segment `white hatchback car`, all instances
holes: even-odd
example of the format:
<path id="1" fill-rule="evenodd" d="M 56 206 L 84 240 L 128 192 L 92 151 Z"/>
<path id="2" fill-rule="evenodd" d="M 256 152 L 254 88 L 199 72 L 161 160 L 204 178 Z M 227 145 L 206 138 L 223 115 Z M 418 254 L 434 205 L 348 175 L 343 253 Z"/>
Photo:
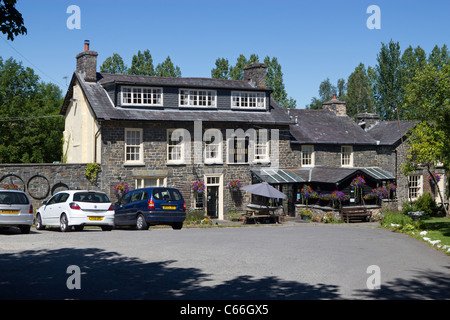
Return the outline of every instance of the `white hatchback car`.
<path id="1" fill-rule="evenodd" d="M 33 207 L 29 199 L 25 193 L 21 191 L 12 189 L 2 189 L 0 192 L 0 227 L 19 227 L 22 233 L 26 234 L 30 232 L 30 228 L 33 222 L 34 215 L 33 212 Z"/>
<path id="2" fill-rule="evenodd" d="M 114 209 L 110 200 L 106 194 L 100 191 L 84 190 L 67 190 L 58 193 L 48 200 L 43 202 L 43 206 L 38 209 L 36 213 L 35 225 L 37 230 L 43 230 L 47 226 L 59 226 L 62 232 L 66 232 L 71 230 L 73 225 L 76 231 L 83 231 L 84 226 L 99 226 L 105 231 L 111 231 L 114 225 Z"/>

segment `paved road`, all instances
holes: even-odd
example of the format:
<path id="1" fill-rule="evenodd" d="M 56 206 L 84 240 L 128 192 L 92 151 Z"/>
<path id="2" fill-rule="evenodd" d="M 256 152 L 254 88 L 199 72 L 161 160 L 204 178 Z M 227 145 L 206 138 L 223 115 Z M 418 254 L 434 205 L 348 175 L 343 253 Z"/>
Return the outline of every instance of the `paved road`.
<path id="1" fill-rule="evenodd" d="M 67 233 L 52 230 L 36 231 L 24 236 L 11 231 L 0 231 L 0 299 L 450 299 L 450 258 L 421 242 L 404 235 L 378 228 L 371 224 L 361 225 L 345 225 L 286 224 L 279 226 L 265 226 L 236 228 L 186 229 L 181 230 L 163 229 L 152 229 L 148 231 L 118 230 L 107 232 L 96 229 Z M 372 265 L 379 266 L 381 289 L 370 291 L 367 287 L 367 279 L 375 274 L 367 273 L 367 268 Z M 69 290 L 66 285 L 68 278 L 75 274 L 67 273 L 67 267 L 74 264 L 80 268 L 80 289 Z"/>

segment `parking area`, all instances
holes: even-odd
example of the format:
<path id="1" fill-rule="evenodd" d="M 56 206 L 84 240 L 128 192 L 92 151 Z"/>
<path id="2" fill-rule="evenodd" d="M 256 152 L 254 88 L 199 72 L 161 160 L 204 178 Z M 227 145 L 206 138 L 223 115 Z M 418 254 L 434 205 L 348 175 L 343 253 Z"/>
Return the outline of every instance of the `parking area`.
<path id="1" fill-rule="evenodd" d="M 98 228 L 75 232 L 64 233 L 57 230 L 33 230 L 26 235 L 11 231 L 0 231 L 0 299 L 365 299 L 448 299 L 450 284 L 450 262 L 449 257 L 412 238 L 367 224 L 340 225 L 309 224 L 292 222 L 281 225 L 254 226 L 238 228 L 189 228 L 178 230 L 159 228 L 142 231 L 125 228 L 104 233 Z M 70 266 L 79 267 L 79 289 L 68 289 L 68 281 L 73 281 Z M 378 281 L 380 289 L 369 288 Z"/>

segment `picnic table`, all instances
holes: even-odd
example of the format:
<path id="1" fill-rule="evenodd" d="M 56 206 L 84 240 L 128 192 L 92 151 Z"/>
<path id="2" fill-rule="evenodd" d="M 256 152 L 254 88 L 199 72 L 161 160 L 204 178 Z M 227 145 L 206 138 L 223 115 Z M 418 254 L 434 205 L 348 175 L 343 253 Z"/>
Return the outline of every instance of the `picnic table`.
<path id="1" fill-rule="evenodd" d="M 284 214 L 282 206 L 278 207 L 272 207 L 260 205 L 250 204 L 247 207 L 246 212 L 243 214 L 244 224 L 246 224 L 252 220 L 255 224 L 261 223 L 261 221 L 266 221 L 268 218 L 276 223 L 280 223 L 280 216 Z"/>
<path id="2" fill-rule="evenodd" d="M 342 207 L 341 210 L 341 215 L 342 219 L 348 223 L 354 220 L 358 220 L 369 221 L 369 220 L 371 216 L 371 212 L 365 207 Z"/>

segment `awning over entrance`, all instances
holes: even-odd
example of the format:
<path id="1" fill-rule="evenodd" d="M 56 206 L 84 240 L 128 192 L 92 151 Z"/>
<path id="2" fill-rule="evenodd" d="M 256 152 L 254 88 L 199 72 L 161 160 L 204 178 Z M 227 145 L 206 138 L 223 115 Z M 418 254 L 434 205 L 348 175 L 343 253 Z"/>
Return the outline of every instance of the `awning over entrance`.
<path id="1" fill-rule="evenodd" d="M 299 183 L 306 182 L 304 180 L 288 169 L 275 169 L 265 168 L 263 169 L 251 169 L 251 172 L 261 181 L 265 181 L 271 184 Z"/>

